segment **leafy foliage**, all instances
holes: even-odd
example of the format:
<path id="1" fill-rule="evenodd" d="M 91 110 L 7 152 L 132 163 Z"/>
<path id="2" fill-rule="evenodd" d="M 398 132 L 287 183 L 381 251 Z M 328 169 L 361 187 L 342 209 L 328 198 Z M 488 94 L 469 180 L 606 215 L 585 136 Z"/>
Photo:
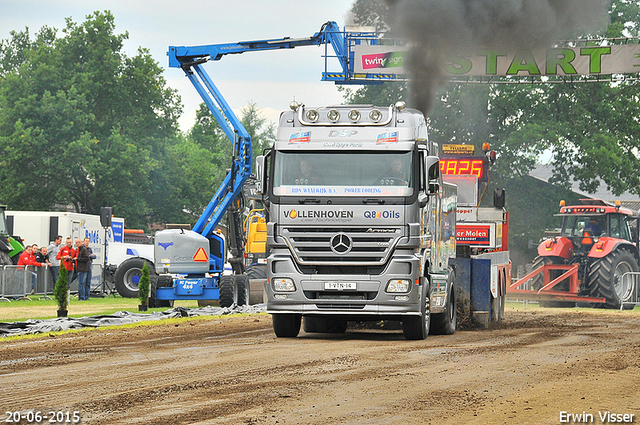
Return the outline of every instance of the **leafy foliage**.
<path id="1" fill-rule="evenodd" d="M 141 268 L 141 274 L 138 286 L 138 297 L 141 305 L 147 305 L 149 300 L 150 288 L 150 273 L 149 268 L 145 260 L 142 270 Z"/>
<path id="2" fill-rule="evenodd" d="M 69 289 L 68 274 L 67 268 L 62 265 L 59 270 L 59 276 L 57 281 L 54 287 L 54 298 L 58 306 L 58 310 L 67 310 L 68 304 L 68 293 Z"/>
<path id="3" fill-rule="evenodd" d="M 495 187 L 507 188 L 507 208 L 511 213 L 511 251 L 529 252 L 529 241 L 537 243 L 545 228 L 555 228 L 558 201 L 563 198 L 569 202 L 577 196 L 568 190 L 573 181 L 578 182 L 582 191 L 594 192 L 602 183 L 616 195 L 626 191 L 640 195 L 640 136 L 639 131 L 640 81 L 627 81 L 619 83 L 526 85 L 494 84 L 454 84 L 441 88 L 428 115 L 431 140 L 439 144 L 452 143 L 472 144 L 479 148 L 486 141 L 498 152 L 498 160 L 492 172 L 492 183 L 487 194 Z M 613 0 L 609 10 L 610 23 L 603 37 L 636 37 L 640 35 L 640 6 L 636 0 Z M 366 86 L 356 90 L 344 89 L 347 103 L 373 103 L 384 105 L 408 99 L 406 87 L 401 83 L 394 83 L 398 86 Z M 351 10 L 356 24 L 384 21 L 378 27 L 384 29 L 389 27 L 389 16 L 379 12 L 373 7 L 376 1 L 356 0 Z M 552 188 L 527 176 L 539 164 L 543 154 L 553 167 Z M 491 197 L 486 195 L 483 205 L 489 206 Z"/>
<path id="4" fill-rule="evenodd" d="M 0 190 L 0 198 L 14 209 L 52 210 L 70 205 L 78 212 L 98 214 L 101 206 L 112 205 L 118 214 L 126 217 L 128 226 L 145 226 L 148 220 L 155 220 L 152 207 L 159 202 L 150 197 L 151 174 L 163 159 L 165 150 L 177 137 L 177 117 L 180 112 L 179 99 L 161 77 L 162 69 L 144 48 L 130 59 L 120 52 L 127 34 L 115 34 L 114 17 L 108 12 L 95 12 L 82 25 L 68 19 L 62 37 L 56 38 L 57 30 L 44 27 L 32 41 L 27 31 L 11 33 L 12 39 L 0 44 L 0 176 L 4 183 Z"/>

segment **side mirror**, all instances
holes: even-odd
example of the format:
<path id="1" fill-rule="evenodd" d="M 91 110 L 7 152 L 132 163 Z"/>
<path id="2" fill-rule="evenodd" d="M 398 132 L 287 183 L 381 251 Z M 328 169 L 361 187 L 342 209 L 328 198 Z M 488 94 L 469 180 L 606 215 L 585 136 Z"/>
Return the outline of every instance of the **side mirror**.
<path id="1" fill-rule="evenodd" d="M 427 191 L 427 195 L 434 195 L 440 192 L 440 181 L 441 177 L 439 157 L 435 156 L 427 156 L 426 159 L 427 181 L 428 182 Z"/>
<path id="2" fill-rule="evenodd" d="M 257 193 L 261 195 L 264 193 L 264 180 L 265 182 L 264 169 L 265 157 L 262 155 L 256 157 L 255 165 L 257 181 L 256 186 Z"/>

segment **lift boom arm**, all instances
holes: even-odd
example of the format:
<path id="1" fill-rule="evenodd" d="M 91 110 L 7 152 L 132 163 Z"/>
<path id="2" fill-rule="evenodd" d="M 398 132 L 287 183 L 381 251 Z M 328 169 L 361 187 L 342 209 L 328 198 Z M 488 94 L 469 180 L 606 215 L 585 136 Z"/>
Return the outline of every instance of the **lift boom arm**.
<path id="1" fill-rule="evenodd" d="M 219 60 L 225 55 L 255 51 L 293 48 L 301 46 L 331 44 L 344 70 L 347 70 L 347 57 L 343 35 L 335 22 L 326 22 L 319 32 L 310 37 L 293 39 L 289 38 L 198 46 L 181 47 L 171 46 L 168 51 L 169 66 L 181 68 L 194 86 L 217 121 L 233 145 L 233 158 L 231 171 L 227 175 L 195 225 L 193 230 L 207 237 L 213 232 L 225 213 L 229 210 L 234 200 L 240 193 L 244 184 L 251 174 L 252 152 L 250 136 L 240 121 L 233 112 L 205 70 L 201 65 L 210 60 Z"/>

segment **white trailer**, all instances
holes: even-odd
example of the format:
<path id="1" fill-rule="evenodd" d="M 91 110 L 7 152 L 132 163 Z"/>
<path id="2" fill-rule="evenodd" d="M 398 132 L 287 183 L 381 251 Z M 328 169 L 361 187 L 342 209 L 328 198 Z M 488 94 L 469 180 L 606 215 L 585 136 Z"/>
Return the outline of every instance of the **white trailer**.
<path id="1" fill-rule="evenodd" d="M 92 290 L 100 286 L 102 279 L 102 270 L 106 263 L 106 279 L 114 284 L 119 294 L 124 297 L 137 297 L 137 288 L 141 270 L 146 260 L 149 264 L 150 271 L 154 273 L 153 260 L 153 244 L 125 243 L 124 218 L 113 217 L 111 226 L 106 229 L 102 227 L 99 215 L 95 215 L 67 212 L 15 211 L 6 211 L 7 226 L 10 233 L 21 237 L 24 244 L 30 244 L 37 243 L 40 247 L 47 246 L 60 234 L 63 238 L 62 245 L 67 237 L 71 237 L 75 244 L 75 239 L 89 237 L 91 241 L 89 245 L 97 257 L 93 262 L 91 286 Z"/>

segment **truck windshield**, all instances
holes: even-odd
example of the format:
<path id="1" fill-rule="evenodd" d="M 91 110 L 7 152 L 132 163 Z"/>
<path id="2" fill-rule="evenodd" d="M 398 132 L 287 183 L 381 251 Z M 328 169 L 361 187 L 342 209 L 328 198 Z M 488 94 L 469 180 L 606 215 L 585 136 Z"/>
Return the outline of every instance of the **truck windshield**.
<path id="1" fill-rule="evenodd" d="M 370 196 L 410 196 L 414 193 L 413 170 L 413 152 L 382 151 L 370 152 L 355 151 L 327 152 L 277 152 L 274 159 L 273 193 L 279 196 Z"/>

